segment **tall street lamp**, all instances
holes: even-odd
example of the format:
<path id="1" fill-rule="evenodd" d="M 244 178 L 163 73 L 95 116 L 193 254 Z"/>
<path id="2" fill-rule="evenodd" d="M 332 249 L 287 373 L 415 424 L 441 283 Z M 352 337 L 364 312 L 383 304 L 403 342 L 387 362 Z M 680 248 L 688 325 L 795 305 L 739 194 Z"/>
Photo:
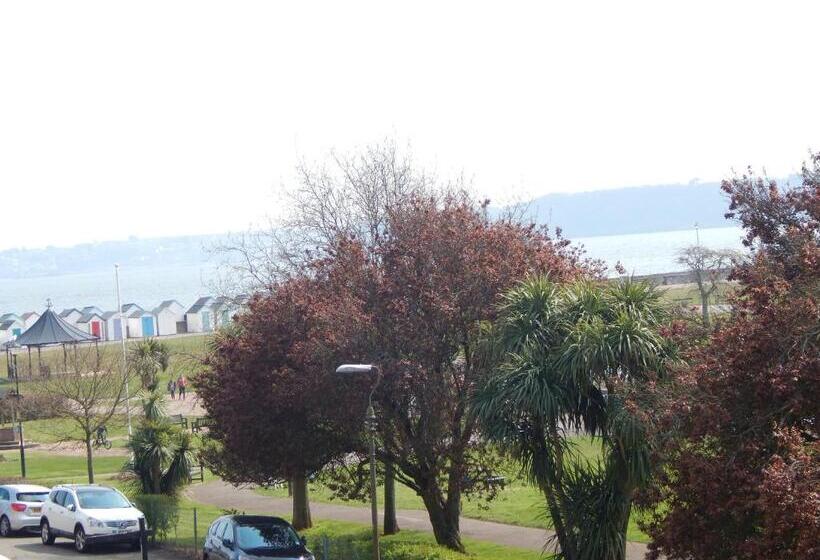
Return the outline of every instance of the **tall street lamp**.
<path id="1" fill-rule="evenodd" d="M 381 378 L 380 371 L 377 366 L 368 364 L 343 364 L 336 369 L 336 373 L 345 375 L 362 374 L 376 375 L 376 380 L 368 396 L 368 406 L 365 421 L 365 427 L 370 433 L 370 486 L 373 547 L 372 560 L 380 560 L 377 497 L 376 452 L 376 443 L 377 421 L 374 408 L 372 404 L 372 398 Z"/>
<path id="2" fill-rule="evenodd" d="M 21 473 L 21 478 L 26 478 L 26 464 L 24 440 L 22 411 L 20 409 L 22 396 L 20 392 L 20 388 L 16 354 L 11 354 L 11 363 L 9 364 L 13 369 L 16 388 L 14 393 L 15 403 L 14 411 L 18 425 L 19 444 Z"/>

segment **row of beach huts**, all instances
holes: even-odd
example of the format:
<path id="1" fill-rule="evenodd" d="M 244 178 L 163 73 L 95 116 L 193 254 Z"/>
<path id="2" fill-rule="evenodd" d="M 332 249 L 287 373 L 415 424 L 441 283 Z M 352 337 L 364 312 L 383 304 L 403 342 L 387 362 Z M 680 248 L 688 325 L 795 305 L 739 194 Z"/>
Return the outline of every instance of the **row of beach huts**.
<path id="1" fill-rule="evenodd" d="M 187 308 L 176 300 L 165 300 L 154 309 L 148 310 L 135 303 L 129 303 L 122 306 L 122 322 L 120 311 L 104 311 L 94 305 L 81 308 L 67 308 L 58 313 L 60 318 L 82 331 L 97 337 L 102 341 L 119 340 L 123 338 L 140 338 L 191 333 L 204 333 L 211 332 L 228 323 L 247 303 L 247 297 L 234 298 L 205 296 L 198 299 L 191 307 Z M 32 310 L 21 314 L 7 313 L 0 315 L 0 344 L 13 341 L 35 323 L 41 314 Z"/>

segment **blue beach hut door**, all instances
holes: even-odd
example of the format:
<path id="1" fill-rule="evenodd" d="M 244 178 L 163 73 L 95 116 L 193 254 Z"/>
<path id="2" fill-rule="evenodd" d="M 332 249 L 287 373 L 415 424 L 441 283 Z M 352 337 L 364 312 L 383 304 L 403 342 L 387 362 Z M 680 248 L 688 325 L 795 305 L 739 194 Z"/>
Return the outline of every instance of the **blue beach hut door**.
<path id="1" fill-rule="evenodd" d="M 153 317 L 142 317 L 142 333 L 144 337 L 150 337 L 155 335 L 154 328 Z"/>

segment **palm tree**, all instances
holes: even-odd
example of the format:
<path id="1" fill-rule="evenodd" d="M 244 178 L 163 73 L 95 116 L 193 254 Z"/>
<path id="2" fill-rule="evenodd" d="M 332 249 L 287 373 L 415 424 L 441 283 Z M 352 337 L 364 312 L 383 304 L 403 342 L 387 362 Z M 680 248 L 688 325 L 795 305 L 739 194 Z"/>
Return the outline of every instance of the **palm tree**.
<path id="1" fill-rule="evenodd" d="M 160 494 L 175 495 L 180 488 L 190 482 L 190 471 L 193 464 L 192 436 L 167 420 L 163 407 L 164 396 L 155 390 L 143 402 L 143 416 L 137 428 L 129 440 L 127 447 L 132 451 L 132 459 L 124 466 L 124 471 L 133 477 L 140 492 L 144 494 Z"/>
<path id="2" fill-rule="evenodd" d="M 667 317 L 656 291 L 647 285 L 630 281 L 608 284 L 581 281 L 568 285 L 557 285 L 544 278 L 531 278 L 505 294 L 496 323 L 487 329 L 489 338 L 484 350 L 493 372 L 473 398 L 473 411 L 483 425 L 484 433 L 521 462 L 531 481 L 543 492 L 562 557 L 568 560 L 622 560 L 625 556 L 627 525 L 635 492 L 647 483 L 652 473 L 649 459 L 651 447 L 642 418 L 627 403 L 631 394 L 653 375 L 663 375 L 673 355 L 669 342 L 660 334 Z M 573 433 L 598 437 L 603 455 L 595 462 L 581 457 L 573 443 Z"/>
<path id="3" fill-rule="evenodd" d="M 170 351 L 166 344 L 153 338 L 148 338 L 137 344 L 130 352 L 130 362 L 132 366 L 141 379 L 143 388 L 153 390 L 157 384 L 157 375 L 158 371 L 165 372 L 169 366 L 170 356 Z"/>

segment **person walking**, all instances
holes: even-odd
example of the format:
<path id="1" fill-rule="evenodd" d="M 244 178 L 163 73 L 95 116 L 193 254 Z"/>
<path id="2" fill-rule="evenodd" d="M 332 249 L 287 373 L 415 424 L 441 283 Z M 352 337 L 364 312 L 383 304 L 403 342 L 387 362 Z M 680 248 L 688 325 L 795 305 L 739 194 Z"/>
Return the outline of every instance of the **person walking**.
<path id="1" fill-rule="evenodd" d="M 169 393 L 172 400 L 175 400 L 175 395 L 177 387 L 177 386 L 176 382 L 172 379 L 168 381 L 167 386 L 168 393 Z"/>
<path id="2" fill-rule="evenodd" d="M 179 394 L 181 400 L 185 400 L 186 396 L 187 382 L 186 376 L 185 378 L 184 374 L 179 376 L 176 383 Z"/>

